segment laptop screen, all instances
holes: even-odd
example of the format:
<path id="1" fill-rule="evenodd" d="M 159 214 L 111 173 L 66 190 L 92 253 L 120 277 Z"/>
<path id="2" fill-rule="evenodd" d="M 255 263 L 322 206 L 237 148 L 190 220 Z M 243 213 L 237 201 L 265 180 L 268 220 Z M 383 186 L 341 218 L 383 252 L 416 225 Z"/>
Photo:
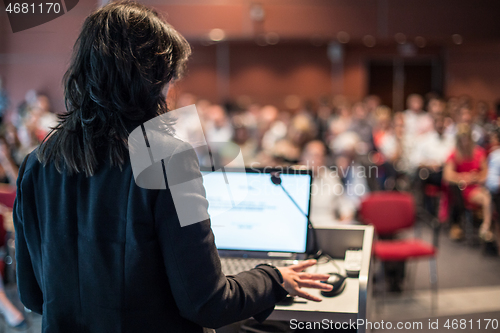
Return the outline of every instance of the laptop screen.
<path id="1" fill-rule="evenodd" d="M 207 199 L 209 203 L 208 211 L 211 217 L 212 229 L 214 233 L 216 245 L 219 250 L 261 251 L 306 253 L 308 222 L 303 213 L 309 215 L 311 183 L 312 179 L 310 172 L 295 170 L 281 170 L 280 176 L 284 190 L 280 186 L 273 183 L 271 179 L 271 170 L 261 170 L 253 169 L 246 172 L 226 172 L 229 183 L 226 187 L 221 186 L 221 182 L 207 177 L 204 181 Z M 242 198 L 238 203 L 228 197 L 228 190 L 232 198 Z M 299 207 L 287 196 L 286 191 L 293 198 Z"/>

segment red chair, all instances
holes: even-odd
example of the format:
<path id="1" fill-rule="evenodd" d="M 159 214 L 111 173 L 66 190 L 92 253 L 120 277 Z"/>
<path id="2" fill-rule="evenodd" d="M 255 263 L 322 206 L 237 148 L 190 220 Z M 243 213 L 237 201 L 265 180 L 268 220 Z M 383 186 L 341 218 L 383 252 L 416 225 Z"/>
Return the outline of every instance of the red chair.
<path id="1" fill-rule="evenodd" d="M 412 227 L 415 222 L 415 206 L 413 196 L 407 193 L 393 192 L 375 192 L 370 195 L 362 202 L 360 210 L 360 216 L 364 223 L 373 225 L 378 235 L 383 236 L 392 236 L 404 229 Z M 429 259 L 430 265 L 430 282 L 435 295 L 437 295 L 437 271 L 436 256 L 437 250 L 435 246 L 416 238 L 408 238 L 404 239 L 384 240 L 378 240 L 374 245 L 373 253 L 375 258 L 381 262 L 384 267 L 384 262 L 393 261 L 404 261 L 416 259 Z M 435 301 L 433 296 L 432 305 L 434 309 Z M 383 278 L 384 287 L 385 289 L 385 278 Z"/>
<path id="2" fill-rule="evenodd" d="M 0 204 L 2 204 L 12 209 L 13 207 L 16 196 L 16 190 L 14 189 L 13 191 L 3 192 L 5 191 L 0 191 Z"/>
<path id="3" fill-rule="evenodd" d="M 0 191 L 0 203 L 11 209 L 13 208 L 16 195 L 16 191 L 14 187 L 13 191 L 4 192 L 6 191 Z M 7 245 L 7 232 L 4 225 L 4 218 L 0 213 L 0 248 Z M 1 276 L 5 275 L 6 264 L 4 258 L 0 258 L 0 272 Z M 12 255 L 11 261 L 13 257 Z"/>

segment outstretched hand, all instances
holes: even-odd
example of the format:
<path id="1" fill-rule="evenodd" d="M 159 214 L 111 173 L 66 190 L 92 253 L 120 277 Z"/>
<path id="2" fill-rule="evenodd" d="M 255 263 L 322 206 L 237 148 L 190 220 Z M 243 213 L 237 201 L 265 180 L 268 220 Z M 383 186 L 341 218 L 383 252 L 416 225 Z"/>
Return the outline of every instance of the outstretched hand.
<path id="1" fill-rule="evenodd" d="M 313 301 L 319 302 L 323 299 L 313 296 L 300 288 L 313 288 L 328 291 L 332 290 L 332 286 L 318 281 L 325 281 L 331 276 L 328 274 L 324 274 L 310 273 L 302 272 L 307 268 L 316 264 L 316 260 L 307 260 L 294 265 L 278 268 L 282 275 L 284 280 L 283 287 L 292 296 L 298 296 Z"/>

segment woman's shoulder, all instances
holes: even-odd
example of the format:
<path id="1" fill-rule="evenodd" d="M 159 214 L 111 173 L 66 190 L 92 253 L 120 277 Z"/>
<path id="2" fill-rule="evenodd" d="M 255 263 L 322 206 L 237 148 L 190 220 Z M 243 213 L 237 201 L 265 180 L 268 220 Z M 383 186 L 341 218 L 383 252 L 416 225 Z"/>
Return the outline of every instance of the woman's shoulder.
<path id="1" fill-rule="evenodd" d="M 457 150 L 455 147 L 451 152 L 447 158 L 446 162 L 455 162 L 457 155 Z"/>
<path id="2" fill-rule="evenodd" d="M 18 188 L 23 184 L 27 185 L 26 181 L 22 182 L 24 181 L 22 180 L 29 179 L 31 178 L 25 176 L 31 173 L 39 167 L 41 163 L 39 161 L 36 155 L 37 155 L 37 151 L 38 147 L 25 156 L 20 166 L 17 179 L 16 184 Z"/>
<path id="3" fill-rule="evenodd" d="M 27 172 L 31 170 L 39 167 L 41 163 L 40 162 L 37 157 L 38 147 L 37 147 L 25 156 L 22 163 L 20 167 L 20 172 Z"/>

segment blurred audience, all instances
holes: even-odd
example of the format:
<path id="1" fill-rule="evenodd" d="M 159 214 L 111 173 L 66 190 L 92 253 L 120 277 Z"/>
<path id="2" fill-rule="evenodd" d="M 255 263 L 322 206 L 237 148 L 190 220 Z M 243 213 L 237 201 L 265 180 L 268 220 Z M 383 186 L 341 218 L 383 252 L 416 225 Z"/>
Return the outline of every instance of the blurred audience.
<path id="1" fill-rule="evenodd" d="M 445 99 L 435 94 L 420 95 L 411 93 L 407 98 L 407 111 L 393 110 L 382 104 L 379 96 L 371 95 L 359 101 L 353 101 L 343 96 L 323 97 L 317 101 L 307 100 L 294 110 L 281 110 L 273 105 L 260 105 L 247 98 L 245 102 L 218 104 L 185 92 L 170 99 L 171 109 L 196 104 L 207 142 L 212 143 L 232 143 L 233 145 L 213 145 L 209 156 L 199 156 L 204 164 L 218 163 L 234 165 L 234 158 L 240 151 L 246 167 L 306 165 L 314 170 L 314 185 L 321 195 L 313 195 L 311 215 L 316 219 L 346 222 L 355 220 L 359 204 L 366 193 L 379 190 L 423 191 L 423 187 L 411 184 L 431 184 L 447 193 L 448 206 L 451 211 L 464 202 L 469 206 L 481 209 L 483 218 L 479 233 L 484 240 L 494 238 L 490 211 L 491 201 L 500 203 L 500 161 L 497 114 L 485 100 L 474 103 L 471 97 L 466 95 Z M 17 109 L 10 108 L 0 83 L 2 125 L 0 129 L 0 182 L 14 187 L 18 168 L 25 156 L 37 146 L 57 123 L 57 115 L 52 112 L 48 97 L 31 90 L 26 93 L 25 99 Z M 454 238 L 462 238 L 462 229 L 457 219 L 453 220 L 450 234 Z M 462 202 L 453 200 L 453 188 L 458 189 Z M 488 169 L 485 148 L 491 147 Z"/>

